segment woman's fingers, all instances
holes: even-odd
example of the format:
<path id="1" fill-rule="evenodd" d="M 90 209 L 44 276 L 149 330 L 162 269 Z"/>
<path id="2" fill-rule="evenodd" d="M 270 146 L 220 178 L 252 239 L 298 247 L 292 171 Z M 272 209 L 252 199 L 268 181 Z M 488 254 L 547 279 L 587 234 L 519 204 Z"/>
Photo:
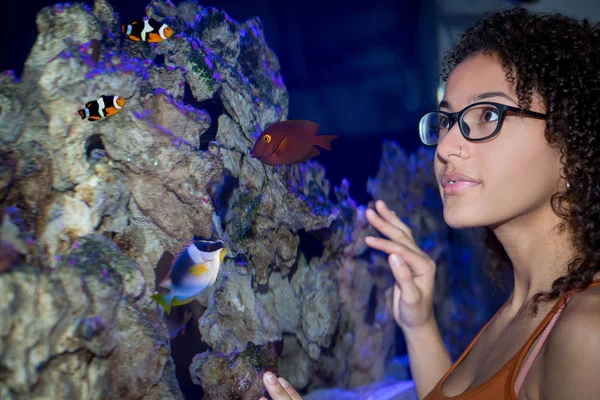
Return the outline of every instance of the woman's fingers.
<path id="1" fill-rule="evenodd" d="M 302 400 L 301 396 L 299 395 L 285 379 L 281 378 L 277 379 L 271 372 L 266 372 L 263 377 L 263 381 L 268 392 L 271 396 L 273 400 Z"/>
<path id="2" fill-rule="evenodd" d="M 424 254 L 421 249 L 409 247 L 407 244 L 395 242 L 387 239 L 369 236 L 365 237 L 365 243 L 372 248 L 388 254 L 396 253 L 403 257 L 409 265 L 413 265 L 416 260 L 417 264 L 422 258 Z"/>
<path id="3" fill-rule="evenodd" d="M 386 237 L 395 242 L 402 243 L 415 250 L 416 251 L 418 247 L 414 240 L 410 231 L 402 222 L 391 222 L 378 214 L 374 210 L 370 209 L 366 211 L 366 216 L 370 224 L 382 234 Z M 398 217 L 394 216 L 393 218 L 399 221 Z M 388 212 L 392 212 L 388 210 Z"/>
<path id="4" fill-rule="evenodd" d="M 378 213 L 393 226 L 398 229 L 402 231 L 405 235 L 411 239 L 413 239 L 412 231 L 410 229 L 396 214 L 394 211 L 389 209 L 385 203 L 381 200 L 376 200 L 375 207 Z"/>
<path id="5" fill-rule="evenodd" d="M 398 254 L 391 254 L 389 257 L 389 263 L 397 284 L 400 290 L 400 299 L 405 303 L 411 305 L 416 304 L 421 298 L 421 292 L 415 283 L 414 280 L 413 274 L 410 268 Z"/>
<path id="6" fill-rule="evenodd" d="M 280 377 L 278 379 L 279 382 L 283 387 L 286 391 L 289 396 L 294 400 L 302 400 L 301 396 L 295 390 L 284 378 Z"/>

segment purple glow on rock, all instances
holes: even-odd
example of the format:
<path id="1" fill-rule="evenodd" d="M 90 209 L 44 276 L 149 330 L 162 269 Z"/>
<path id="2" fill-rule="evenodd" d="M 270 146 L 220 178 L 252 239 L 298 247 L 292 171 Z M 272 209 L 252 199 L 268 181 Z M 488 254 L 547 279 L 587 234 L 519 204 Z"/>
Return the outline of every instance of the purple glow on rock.
<path id="1" fill-rule="evenodd" d="M 256 38 L 259 38 L 260 36 L 260 32 L 257 26 L 253 24 L 251 28 L 253 33 Z"/>
<path id="2" fill-rule="evenodd" d="M 61 255 L 56 255 L 54 258 L 54 260 L 58 262 L 59 261 L 63 258 L 62 257 Z"/>
<path id="3" fill-rule="evenodd" d="M 152 64 L 152 60 L 149 59 L 145 59 L 143 62 L 144 65 L 148 65 Z"/>
<path id="4" fill-rule="evenodd" d="M 184 75 L 187 71 L 187 69 L 183 66 L 180 67 L 180 68 L 183 74 L 184 72 Z"/>
<path id="5" fill-rule="evenodd" d="M 144 118 L 145 117 L 146 117 L 151 115 L 151 111 L 146 109 L 146 110 L 143 111 Z"/>
<path id="6" fill-rule="evenodd" d="M 134 65 L 128 64 L 123 66 L 122 71 L 125 73 L 135 72 L 136 69 Z"/>
<path id="7" fill-rule="evenodd" d="M 241 37 L 245 37 L 246 35 L 246 30 L 244 29 L 240 29 L 239 32 Z"/>
<path id="8" fill-rule="evenodd" d="M 202 19 L 202 15 L 198 14 L 196 14 L 195 19 L 194 18 L 195 23 L 200 23 Z"/>
<path id="9" fill-rule="evenodd" d="M 221 80 L 221 75 L 219 71 L 215 71 L 213 74 L 213 77 L 216 81 L 220 82 Z"/>
<path id="10" fill-rule="evenodd" d="M 73 249 L 78 249 L 80 246 L 81 245 L 80 242 L 77 241 L 73 242 L 73 243 L 71 247 Z"/>
<path id="11" fill-rule="evenodd" d="M 172 71 L 176 69 L 176 67 L 172 66 L 168 65 L 170 66 L 167 66 L 167 69 L 170 71 Z"/>
<path id="12" fill-rule="evenodd" d="M 183 82 L 181 82 L 177 85 L 181 88 L 183 88 L 185 84 L 185 82 L 181 81 Z"/>
<path id="13" fill-rule="evenodd" d="M 167 93 L 166 89 L 162 88 L 156 88 L 155 90 L 155 94 L 157 95 L 161 94 L 168 95 L 168 91 Z"/>
<path id="14" fill-rule="evenodd" d="M 208 67 L 208 68 L 212 70 L 213 68 L 213 64 L 211 60 L 210 60 L 208 56 L 206 58 L 205 56 L 205 61 Z"/>
<path id="15" fill-rule="evenodd" d="M 56 4 L 54 8 L 54 12 L 57 14 L 62 14 L 60 13 L 64 12 L 64 9 L 62 4 Z"/>
<path id="16" fill-rule="evenodd" d="M 178 34 L 175 34 L 175 36 L 177 39 L 181 39 L 183 36 L 184 35 L 180 33 L 176 33 Z"/>
<path id="17" fill-rule="evenodd" d="M 196 51 L 198 50 L 198 42 L 197 44 L 196 40 L 193 40 L 191 41 L 193 50 Z"/>
<path id="18" fill-rule="evenodd" d="M 166 3 L 166 5 L 170 7 L 171 8 L 175 8 L 175 5 L 169 0 L 167 0 Z"/>
<path id="19" fill-rule="evenodd" d="M 271 76 L 271 78 L 274 84 L 279 88 L 284 88 L 284 85 L 282 76 L 280 74 L 276 74 L 272 73 Z"/>
<path id="20" fill-rule="evenodd" d="M 104 280 L 108 280 L 109 276 L 109 273 L 107 269 L 106 268 L 102 268 L 101 271 L 101 275 Z"/>
<path id="21" fill-rule="evenodd" d="M 133 113 L 135 117 L 139 119 L 143 119 L 143 115 L 140 113 L 136 111 L 133 112 L 135 113 Z"/>

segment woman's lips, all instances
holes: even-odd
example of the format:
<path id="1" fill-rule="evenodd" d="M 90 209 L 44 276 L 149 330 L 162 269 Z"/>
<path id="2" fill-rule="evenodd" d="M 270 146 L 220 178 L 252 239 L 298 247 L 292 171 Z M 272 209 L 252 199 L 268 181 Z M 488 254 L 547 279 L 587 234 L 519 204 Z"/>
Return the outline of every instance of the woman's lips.
<path id="1" fill-rule="evenodd" d="M 467 181 L 457 181 L 453 183 L 449 183 L 444 186 L 444 195 L 455 195 L 465 191 L 471 188 L 480 184 L 479 182 Z"/>

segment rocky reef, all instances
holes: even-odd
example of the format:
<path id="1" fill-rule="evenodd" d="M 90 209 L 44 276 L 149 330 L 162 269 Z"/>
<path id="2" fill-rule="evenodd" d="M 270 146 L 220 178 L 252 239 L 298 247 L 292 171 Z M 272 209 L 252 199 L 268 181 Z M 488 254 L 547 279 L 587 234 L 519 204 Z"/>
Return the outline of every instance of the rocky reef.
<path id="1" fill-rule="evenodd" d="M 333 387 L 358 388 L 382 380 L 396 348 L 396 328 L 391 313 L 392 276 L 385 256 L 367 249 L 363 237 L 376 234 L 363 216 L 367 205 L 357 205 L 350 197 L 348 180 L 332 190 L 322 165 L 313 161 L 291 166 L 270 167 L 247 155 L 257 136 L 270 124 L 287 118 L 289 100 L 276 56 L 266 43 L 258 17 L 239 24 L 224 12 L 186 0 L 176 6 L 168 1 L 152 1 L 145 10 L 147 15 L 170 25 L 176 34 L 161 43 L 134 42 L 121 37 L 118 15 L 105 0 L 96 0 L 92 9 L 80 4 L 60 4 L 42 9 L 37 16 L 38 36 L 19 79 L 6 72 L 0 77 L 0 205 L 2 216 L 0 286 L 7 300 L 0 305 L 0 392 L 2 398 L 62 398 L 181 399 L 185 395 L 174 376 L 186 373 L 206 399 L 251 399 L 263 394 L 262 374 L 269 369 L 287 378 L 302 394 Z M 469 315 L 467 324 L 478 324 L 482 316 L 470 302 L 449 300 L 453 283 L 447 279 L 451 264 L 449 234 L 439 213 L 428 151 L 408 157 L 394 143 L 386 144 L 379 175 L 368 184 L 371 195 L 384 200 L 409 222 L 424 249 L 440 262 L 436 306 L 444 310 L 441 325 L 448 342 L 463 345 L 455 324 L 457 315 Z M 202 310 L 187 325 L 206 349 L 186 364 L 172 361 L 168 329 L 150 296 L 155 292 L 158 265 L 184 242 L 195 238 L 222 239 L 227 243 L 227 255 L 214 285 L 196 299 Z M 102 95 L 121 95 L 127 102 L 117 114 L 94 122 L 81 119 L 76 111 Z M 483 296 L 475 290 L 471 302 Z M 466 271 L 474 263 L 461 263 Z"/>

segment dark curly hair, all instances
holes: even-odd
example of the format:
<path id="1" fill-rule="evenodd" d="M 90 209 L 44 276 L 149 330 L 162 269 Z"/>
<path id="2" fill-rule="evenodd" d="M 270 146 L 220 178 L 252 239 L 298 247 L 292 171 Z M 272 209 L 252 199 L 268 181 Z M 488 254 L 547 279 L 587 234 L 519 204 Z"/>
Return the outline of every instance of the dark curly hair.
<path id="1" fill-rule="evenodd" d="M 515 89 L 520 107 L 529 109 L 533 93 L 539 93 L 546 108 L 547 120 L 545 136 L 550 145 L 559 149 L 566 179 L 571 188 L 553 194 L 551 199 L 553 211 L 562 219 L 558 232 L 570 231 L 576 256 L 568 264 L 568 273 L 555 280 L 550 291 L 537 293 L 533 299 L 530 311 L 537 313 L 539 301 L 550 301 L 572 290 L 584 288 L 592 282 L 594 276 L 600 269 L 600 27 L 585 19 L 579 20 L 557 13 L 543 13 L 533 14 L 522 8 L 517 7 L 509 10 L 487 14 L 484 19 L 467 29 L 446 55 L 443 61 L 442 79 L 447 82 L 450 72 L 461 62 L 474 54 L 485 54 L 495 56 L 503 66 L 508 81 Z M 512 266 L 506 252 L 491 230 L 486 227 L 486 244 L 491 276 L 496 277 Z"/>

